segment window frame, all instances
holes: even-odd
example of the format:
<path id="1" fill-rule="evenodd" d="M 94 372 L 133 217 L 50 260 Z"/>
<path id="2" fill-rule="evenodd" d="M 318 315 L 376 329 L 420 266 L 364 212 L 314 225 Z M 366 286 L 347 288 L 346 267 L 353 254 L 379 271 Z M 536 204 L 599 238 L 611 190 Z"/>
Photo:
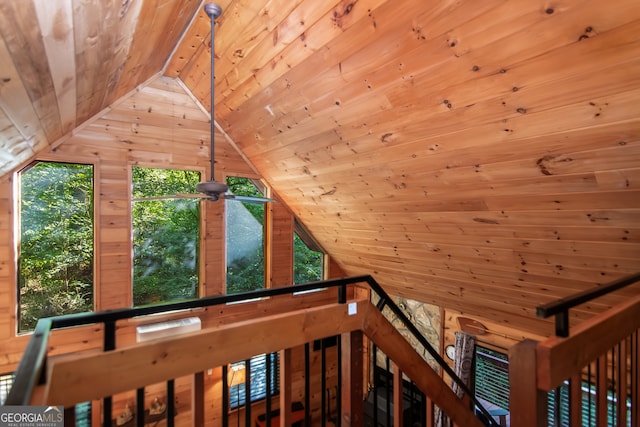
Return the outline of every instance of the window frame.
<path id="1" fill-rule="evenodd" d="M 473 373 L 473 390 L 475 397 L 482 401 L 485 401 L 502 409 L 509 410 L 510 389 L 509 374 L 509 364 L 508 355 L 502 351 L 490 345 L 482 345 L 476 344 L 474 352 Z M 489 374 L 493 374 L 493 378 L 497 378 L 499 375 L 503 375 L 502 381 L 506 381 L 508 387 L 506 391 L 506 398 L 504 394 L 496 396 L 493 395 L 488 398 L 484 394 L 487 389 L 478 387 L 478 379 L 479 375 L 484 373 Z M 492 366 L 489 368 L 481 369 L 481 362 Z M 506 400 L 506 409 L 505 407 L 505 398 Z"/>
<path id="2" fill-rule="evenodd" d="M 159 165 L 156 163 L 137 162 L 129 164 L 128 171 L 129 193 L 130 208 L 129 213 L 129 222 L 131 237 L 131 242 L 130 242 L 132 254 L 131 259 L 131 267 L 130 305 L 135 308 L 134 298 L 134 263 L 135 255 L 133 251 L 134 245 L 133 204 L 135 202 L 133 194 L 133 183 L 134 175 L 133 171 L 136 167 L 148 169 L 167 170 L 175 171 L 192 172 L 199 174 L 199 180 L 202 180 L 205 175 L 205 171 L 201 168 L 195 168 L 191 166 L 173 164 L 163 165 Z M 206 223 L 206 210 L 203 205 L 204 199 L 197 200 L 198 208 L 198 233 L 196 255 L 195 259 L 197 264 L 196 271 L 198 276 L 196 288 L 196 296 L 193 298 L 201 298 L 206 295 L 204 287 L 206 271 L 205 267 L 206 247 L 205 241 Z M 195 185 L 192 192 L 184 194 L 193 194 L 194 199 L 200 198 L 201 194 L 195 191 Z M 179 301 L 177 300 L 153 302 L 149 304 Z M 177 197 L 172 200 L 178 200 Z"/>
<path id="3" fill-rule="evenodd" d="M 86 158 L 68 159 L 60 159 L 55 156 L 44 156 L 35 159 L 25 166 L 13 173 L 12 197 L 13 201 L 13 220 L 12 249 L 15 255 L 13 264 L 14 270 L 13 275 L 15 279 L 15 298 L 12 299 L 13 309 L 17 315 L 12 317 L 10 323 L 15 336 L 30 335 L 34 330 L 20 331 L 20 311 L 21 307 L 20 298 L 20 275 L 21 269 L 20 265 L 22 237 L 21 233 L 22 212 L 21 208 L 22 202 L 22 174 L 41 163 L 84 166 L 91 168 L 92 213 L 91 217 L 92 225 L 92 287 L 91 310 L 86 312 L 94 312 L 99 309 L 99 298 L 100 280 L 99 273 L 98 223 L 97 197 L 100 193 L 99 167 L 97 163 Z"/>

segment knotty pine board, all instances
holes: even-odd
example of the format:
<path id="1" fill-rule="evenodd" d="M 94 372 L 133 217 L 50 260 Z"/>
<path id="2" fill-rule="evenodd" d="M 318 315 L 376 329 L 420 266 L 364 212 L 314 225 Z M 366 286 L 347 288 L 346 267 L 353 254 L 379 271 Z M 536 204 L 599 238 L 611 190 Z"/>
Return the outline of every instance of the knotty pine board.
<path id="1" fill-rule="evenodd" d="M 362 150 L 356 141 L 348 141 L 345 145 L 351 152 L 351 162 L 311 162 L 313 146 L 301 148 L 288 157 L 282 153 L 280 158 L 262 160 L 258 163 L 278 167 L 287 171 L 287 181 L 280 177 L 270 177 L 277 185 L 294 185 L 309 176 L 322 179 L 324 174 L 332 175 L 349 173 L 365 175 L 376 168 L 385 167 L 390 170 L 389 166 L 381 165 L 383 158 L 397 170 L 404 170 L 419 163 L 422 167 L 416 172 L 423 174 L 431 170 L 436 177 L 442 176 L 445 181 L 455 183 L 459 176 L 458 169 L 466 178 L 465 168 L 483 169 L 513 178 L 522 175 L 510 169 L 508 163 L 532 166 L 539 161 L 549 163 L 571 153 L 609 148 L 613 149 L 636 143 L 640 140 L 640 120 L 631 119 L 584 128 L 562 130 L 542 135 L 520 135 L 505 131 L 504 124 L 494 123 L 457 132 L 447 137 L 446 142 L 435 137 L 396 146 L 383 145 L 372 152 L 359 154 Z M 475 140 L 475 147 L 482 146 L 481 150 L 470 150 L 469 144 L 462 145 L 469 140 Z M 315 149 L 333 151 L 333 147 L 322 146 Z M 336 156 L 340 156 L 345 150 L 337 146 Z M 500 172 L 504 162 L 508 171 Z M 581 171 L 594 170 L 585 168 Z"/>
<path id="2" fill-rule="evenodd" d="M 11 53 L 11 58 L 8 63 L 13 64 L 21 71 L 15 83 L 23 81 L 31 89 L 27 91 L 32 108 L 34 108 L 46 137 L 53 141 L 63 135 L 57 103 L 55 99 L 55 88 L 48 72 L 49 67 L 39 28 L 33 25 L 26 25 L 37 21 L 35 6 L 31 3 L 20 5 L 6 3 L 0 6 L 1 13 L 0 24 L 3 29 L 2 33 L 7 50 Z M 29 52 L 34 56 L 19 55 L 25 51 Z M 25 89 L 23 83 L 21 91 Z"/>
<path id="3" fill-rule="evenodd" d="M 193 63 L 189 61 L 192 56 L 200 56 L 195 53 L 204 47 L 210 39 L 210 32 L 211 28 L 210 19 L 206 14 L 202 8 L 194 14 L 191 24 L 187 29 L 183 36 L 183 43 L 179 45 L 179 49 L 170 57 L 169 62 L 166 66 L 164 72 L 165 76 L 171 78 L 193 76 L 196 74 L 188 72 L 188 68 Z M 230 0 L 223 2 L 216 2 L 225 10 Z"/>
<path id="4" fill-rule="evenodd" d="M 567 194 L 601 193 L 621 191 L 636 191 L 639 180 L 640 169 L 623 169 L 591 173 L 573 173 L 565 175 L 555 175 L 556 171 L 569 163 L 580 163 L 580 159 L 576 159 L 572 156 L 558 156 L 557 162 L 551 157 L 547 163 L 554 169 L 554 176 L 542 176 L 539 170 L 546 165 L 511 167 L 505 167 L 505 173 L 530 170 L 531 175 L 538 173 L 536 177 L 513 179 L 491 179 L 491 174 L 480 167 L 474 168 L 459 169 L 461 177 L 456 177 L 452 174 L 447 175 L 452 179 L 443 179 L 437 174 L 430 173 L 425 176 L 421 174 L 412 175 L 412 180 L 403 184 L 408 188 L 404 192 L 399 190 L 385 201 L 375 197 L 373 191 L 370 202 L 364 202 L 365 206 L 375 205 L 377 200 L 383 203 L 406 204 L 420 199 L 445 200 L 453 198 L 479 198 L 522 197 L 526 195 L 538 196 L 546 194 L 562 195 Z M 324 188 L 340 188 L 341 183 L 337 181 L 321 188 L 317 186 L 297 187 L 294 189 L 315 197 L 329 196 Z M 617 157 L 612 163 L 628 162 L 630 167 L 634 161 L 634 157 Z M 327 199 L 336 201 L 342 198 L 335 196 Z M 455 197 L 451 192 L 451 188 L 456 188 Z M 499 173 L 500 168 L 492 168 Z M 348 195 L 341 194 L 342 197 L 348 198 Z"/>
<path id="5" fill-rule="evenodd" d="M 136 31 L 129 49 L 131 58 L 119 64 L 122 68 L 119 84 L 106 102 L 112 102 L 126 95 L 128 90 L 137 86 L 151 77 L 161 69 L 171 55 L 175 45 L 180 39 L 182 33 L 187 27 L 197 10 L 201 5 L 197 2 L 179 2 L 163 3 L 156 0 L 146 0 L 137 18 Z"/>
<path id="6" fill-rule="evenodd" d="M 519 282 L 518 288 L 524 288 L 521 292 L 534 292 L 542 286 L 555 288 L 561 294 L 565 290 L 577 293 L 591 282 L 607 283 L 631 273 L 617 266 L 605 268 L 581 264 L 576 265 L 574 260 L 560 264 L 563 259 L 557 260 L 552 257 L 540 259 L 535 255 L 508 250 L 481 248 L 475 250 L 476 254 L 464 252 L 465 247 L 458 247 L 450 245 L 439 245 L 419 250 L 396 248 L 385 253 L 379 250 L 367 250 L 358 245 L 351 243 L 352 250 L 347 254 L 335 249 L 345 262 L 353 263 L 353 259 L 361 259 L 362 264 L 373 269 L 387 268 L 407 271 L 411 269 L 420 272 L 447 277 L 456 277 L 462 280 L 475 281 L 497 287 L 503 281 L 508 288 Z M 501 260 L 499 264 L 493 260 Z M 583 259 L 589 262 L 589 257 Z"/>
<path id="7" fill-rule="evenodd" d="M 78 77 L 76 81 L 77 99 L 76 99 L 78 123 L 82 123 L 92 117 L 95 111 L 100 111 L 105 105 L 103 101 L 107 94 L 107 83 L 110 70 L 121 65 L 112 61 L 115 39 L 120 29 L 118 17 L 120 10 L 120 4 L 103 4 L 99 2 L 89 2 L 84 7 L 75 9 L 73 19 L 87 24 L 74 29 L 76 73 Z"/>
<path id="8" fill-rule="evenodd" d="M 284 1 L 270 2 L 267 8 L 251 2 L 241 3 L 228 12 L 223 9 L 222 16 L 217 20 L 218 26 L 215 39 L 216 69 L 217 80 L 216 89 L 217 94 L 227 92 L 236 85 L 238 80 L 244 81 L 251 72 L 247 73 L 245 64 L 264 64 L 274 58 L 272 56 L 302 33 L 307 25 L 315 21 L 313 14 L 319 9 L 323 10 L 332 3 L 318 3 L 306 2 L 306 8 L 299 5 L 304 1 Z M 201 61 L 200 69 L 209 69 L 205 64 L 206 54 L 197 60 Z M 269 57 L 261 58 L 262 52 L 269 52 Z"/>
<path id="9" fill-rule="evenodd" d="M 455 68 L 451 70 L 444 70 L 440 73 L 436 72 L 430 68 L 428 68 L 429 73 L 425 73 L 425 77 L 429 78 L 430 80 L 439 85 L 439 87 L 446 87 L 446 82 L 442 82 L 443 78 L 450 79 L 456 75 L 454 71 L 460 68 Z M 346 82 L 342 78 L 342 86 L 346 86 L 338 93 L 340 93 L 339 97 L 341 98 L 343 104 L 348 104 L 348 94 L 351 89 L 352 92 L 355 88 L 360 87 L 359 92 L 366 91 L 364 85 L 354 85 L 355 82 Z M 404 88 L 401 99 L 403 104 L 407 104 L 407 96 L 411 100 L 412 93 L 414 97 L 418 95 L 423 95 L 420 91 L 416 91 L 413 84 L 409 85 L 401 85 L 398 83 L 395 87 Z M 613 35 L 610 36 L 607 34 L 603 35 L 599 35 L 595 40 L 598 45 L 607 45 L 606 43 L 611 39 L 615 40 L 619 38 L 623 38 L 621 34 Z M 411 82 L 415 82 L 415 87 L 420 87 L 419 83 L 421 74 L 417 73 L 417 70 L 411 70 L 411 67 L 407 67 L 406 75 L 411 77 Z M 276 109 L 280 109 L 276 101 L 277 99 L 277 92 L 269 91 L 269 102 L 271 102 Z M 540 50 L 540 52 L 534 52 L 530 54 L 537 56 L 544 49 L 545 53 L 549 48 L 548 43 L 544 44 L 541 40 L 538 45 Z M 323 95 L 327 93 L 327 90 L 332 91 L 337 89 L 334 88 L 328 89 L 318 88 L 318 84 L 316 84 L 313 87 L 317 92 L 318 95 Z M 369 79 L 367 79 L 367 83 L 369 83 L 373 90 L 377 90 L 386 89 L 384 84 L 375 84 L 375 82 L 369 82 Z M 495 57 L 495 53 L 500 53 L 504 51 L 500 46 L 490 46 L 491 52 L 492 52 L 491 57 Z M 571 49 L 576 52 L 576 58 L 583 56 L 586 52 L 587 53 L 591 51 L 585 48 L 586 49 Z M 566 61 L 570 62 L 572 57 L 565 52 L 562 53 L 565 55 L 559 56 L 562 54 L 559 53 L 552 55 L 552 59 L 558 60 L 558 57 L 563 58 L 567 56 L 570 57 Z M 295 85 L 296 80 L 295 76 L 288 76 L 287 80 L 291 82 L 296 89 L 296 93 L 301 91 L 301 89 Z M 469 75 L 471 79 L 476 74 L 471 71 L 471 66 L 468 67 L 464 68 L 465 75 Z M 424 58 L 424 53 L 421 55 L 412 52 L 411 56 L 415 62 L 420 58 Z M 305 93 L 306 98 L 311 101 L 318 97 L 312 93 Z M 316 77 L 317 82 L 319 83 L 323 82 L 327 80 L 325 76 L 320 75 Z M 307 69 L 307 73 L 300 71 L 301 75 L 300 80 L 304 81 L 309 73 Z M 597 63 L 598 64 L 607 64 L 608 62 L 603 61 L 599 60 L 591 63 L 596 67 L 598 67 Z M 395 68 L 387 66 L 385 68 L 387 73 L 391 72 Z M 567 71 L 564 71 L 564 68 L 557 68 L 559 74 L 560 73 L 564 72 L 566 76 Z M 594 41 L 589 40 L 588 43 L 583 43 L 586 45 L 593 46 Z M 507 85 L 504 89 L 510 91 L 513 85 L 512 83 L 511 85 Z M 438 98 L 440 103 L 441 103 L 443 99 L 447 99 L 446 95 Z M 371 56 L 366 57 L 367 64 L 371 63 Z M 511 79 L 507 72 L 503 78 L 509 80 Z M 423 60 L 417 63 L 424 67 L 425 60 Z M 508 69 L 508 64 L 503 64 L 502 69 Z M 513 60 L 513 55 L 509 55 L 505 57 L 512 60 Z M 405 61 L 400 61 L 403 67 L 403 73 L 404 71 Z M 309 107 L 311 112 L 312 111 L 318 115 L 314 108 Z M 601 37 L 605 37 L 605 39 L 601 42 L 597 39 Z M 423 86 L 431 88 L 431 85 L 426 83 Z M 235 135 L 238 139 L 242 139 L 242 135 Z M 290 111 L 292 109 L 282 108 L 283 111 Z M 522 50 L 521 45 L 515 43 L 515 46 L 519 46 L 519 49 Z M 584 68 L 582 69 L 577 69 L 576 67 L 576 71 L 583 72 Z M 473 80 L 471 80 L 469 85 L 472 89 Z M 547 79 L 548 69 L 546 74 L 541 74 Z M 495 69 L 495 67 L 493 67 L 494 72 L 497 72 L 500 68 Z M 451 61 L 445 61 L 445 64 L 451 64 Z M 533 58 L 532 61 L 538 61 L 538 58 Z M 243 109 L 249 108 L 252 106 L 244 106 Z M 633 37 L 632 33 L 625 37 Z M 337 76 L 336 83 L 339 83 L 338 80 L 341 80 Z M 576 61 L 582 65 L 583 61 Z M 553 23 L 549 23 L 548 26 L 553 26 Z M 549 32 L 553 35 L 553 31 L 546 31 Z M 363 57 L 362 61 L 365 62 L 365 57 Z M 256 97 L 256 102 L 260 101 Z M 229 122 L 233 125 L 235 122 Z M 308 84 L 306 87 L 311 88 Z M 593 14 L 593 11 L 588 12 Z M 381 75 L 381 72 L 376 74 Z M 371 79 L 374 79 L 373 74 Z M 627 32 L 633 30 L 629 29 Z M 626 55 L 629 54 L 622 52 Z M 468 105 L 463 103 L 462 105 Z M 573 40 L 574 42 L 577 38 Z M 306 77 L 301 77 L 304 75 Z M 574 60 L 573 63 L 576 63 Z M 296 70 L 291 71 L 295 72 Z M 473 93 L 473 90 L 470 92 Z M 338 89 L 340 88 L 338 85 Z M 373 57 L 376 58 L 377 56 Z M 245 118 L 246 121 L 246 115 Z"/>
<path id="10" fill-rule="evenodd" d="M 429 252 L 436 252 L 465 254 L 469 256 L 480 255 L 486 250 L 498 251 L 503 250 L 512 251 L 521 258 L 538 257 L 542 260 L 544 256 L 557 260 L 562 259 L 567 260 L 567 264 L 555 261 L 555 266 L 570 265 L 578 267 L 597 266 L 599 261 L 605 269 L 611 269 L 613 262 L 608 260 L 616 260 L 615 268 L 630 274 L 633 269 L 633 261 L 637 258 L 640 248 L 638 244 L 622 240 L 615 242 L 600 242 L 606 250 L 604 254 L 593 249 L 593 240 L 575 241 L 564 239 L 524 239 L 506 238 L 468 234 L 464 235 L 428 234 L 423 235 L 406 233 L 399 235 L 386 237 L 381 235 L 371 236 L 364 229 L 359 237 L 351 233 L 345 237 L 340 237 L 340 233 L 333 233 L 334 244 L 353 245 L 354 249 L 365 250 L 372 253 L 377 252 L 397 256 L 397 252 L 408 251 L 407 256 L 414 252 L 418 258 Z M 377 245 L 371 245 L 371 241 L 375 241 Z M 502 256 L 507 256 L 509 252 L 504 252 Z M 428 243 L 414 243 L 414 241 Z"/>
<path id="11" fill-rule="evenodd" d="M 21 161 L 26 161 L 33 153 L 34 149 L 47 144 L 46 136 L 44 130 L 40 127 L 36 109 L 31 103 L 28 92 L 22 84 L 20 74 L 13 64 L 10 50 L 3 39 L 0 43 L 0 61 L 6 65 L 3 70 L 4 77 L 0 97 L 2 104 L 0 115 L 3 132 L 2 148 Z"/>
<path id="12" fill-rule="evenodd" d="M 61 122 L 61 129 L 63 133 L 69 132 L 75 127 L 76 112 L 75 67 L 75 60 L 73 56 L 74 49 L 72 13 L 71 2 L 47 2 L 36 6 L 35 11 L 42 34 L 45 52 L 58 52 L 54 54 L 48 54 L 47 57 L 58 102 Z M 52 16 L 56 17 L 55 21 L 49 20 Z"/>
<path id="13" fill-rule="evenodd" d="M 580 241 L 587 242 L 591 241 L 640 243 L 640 231 L 636 228 L 604 227 L 595 226 L 591 227 L 582 227 L 578 226 L 570 227 L 532 226 L 527 225 L 506 227 L 498 224 L 476 222 L 472 224 L 458 225 L 431 224 L 420 227 L 413 227 L 410 231 L 407 225 L 393 223 L 377 230 L 373 230 L 345 224 L 338 228 L 324 227 L 317 227 L 316 232 L 326 238 L 340 238 L 341 234 L 353 235 L 357 234 L 358 238 L 384 242 L 413 241 L 423 241 L 431 239 L 435 241 L 449 241 L 449 237 L 457 240 L 467 236 L 487 239 L 493 242 L 493 239 L 518 239 L 522 241 L 527 239 L 548 240 Z M 629 268 L 629 264 L 621 264 L 620 268 Z"/>
<path id="14" fill-rule="evenodd" d="M 360 21 L 371 16 L 371 11 L 376 9 L 378 5 L 383 4 L 383 0 L 371 0 L 364 2 L 358 2 L 357 6 L 350 3 L 342 2 L 333 9 L 327 10 L 321 19 L 317 21 L 303 32 L 294 42 L 288 45 L 263 68 L 247 70 L 252 73 L 247 75 L 242 83 L 229 92 L 228 96 L 224 96 L 224 103 L 230 110 L 237 109 L 248 97 L 252 98 L 264 88 L 273 84 L 276 79 L 302 62 L 306 63 L 311 58 L 320 58 L 316 53 L 331 40 L 340 35 Z M 369 32 L 356 32 L 352 36 L 350 43 L 343 43 L 343 47 L 349 49 L 357 48 L 363 40 L 368 38 Z M 320 6 L 324 8 L 320 3 L 307 0 L 305 10 L 312 11 Z M 315 70 L 322 69 L 315 62 L 312 66 Z M 311 11 L 308 18 L 313 19 L 316 15 Z"/>
<path id="15" fill-rule="evenodd" d="M 540 139 L 554 142 L 553 135 L 562 134 L 573 127 L 582 128 L 609 126 L 614 130 L 617 123 L 624 129 L 627 120 L 636 118 L 630 114 L 637 96 L 637 89 L 614 95 L 608 95 L 600 99 L 594 99 L 559 108 L 535 112 L 518 113 L 514 110 L 506 115 L 502 108 L 490 110 L 475 117 L 470 112 L 442 111 L 438 116 L 438 120 L 426 123 L 422 120 L 412 120 L 407 117 L 403 118 L 404 124 L 397 128 L 386 128 L 387 133 L 383 134 L 374 131 L 372 136 L 370 128 L 360 126 L 356 129 L 362 135 L 354 139 L 343 135 L 353 153 L 358 156 L 358 167 L 365 167 L 370 162 L 378 162 L 386 150 L 389 154 L 386 159 L 402 158 L 409 159 L 412 154 L 424 152 L 433 155 L 445 152 L 460 154 L 460 150 L 471 151 L 472 155 L 499 155 L 506 150 L 504 144 L 496 144 L 496 135 L 508 133 L 510 144 L 522 145 L 517 142 L 522 139 L 537 139 L 537 153 L 544 152 L 545 146 L 540 144 Z M 316 167 L 314 173 L 318 174 L 318 168 L 323 162 L 323 158 L 316 159 L 309 147 L 303 140 L 290 146 L 281 142 L 280 148 L 286 146 L 292 153 L 291 159 L 301 166 L 305 165 L 294 153 L 303 152 Z M 282 150 L 267 152 L 254 150 L 268 144 L 255 144 L 244 151 L 251 157 L 255 155 L 268 156 L 280 153 L 279 161 L 282 161 Z M 478 138 L 483 126 L 491 129 L 491 133 L 486 140 L 494 150 L 489 149 L 482 150 L 482 142 Z M 334 163 L 343 164 L 346 169 L 352 167 L 354 158 L 348 164 L 343 162 L 349 158 Z M 328 150 L 326 144 L 316 148 L 320 151 Z M 460 118 L 464 118 L 464 126 L 460 127 Z M 371 157 L 359 158 L 368 153 L 372 153 Z M 564 117 L 561 122 L 556 121 L 557 117 Z M 287 164 L 288 169 L 296 164 Z M 477 163 L 483 164 L 481 160 L 475 159 Z"/>

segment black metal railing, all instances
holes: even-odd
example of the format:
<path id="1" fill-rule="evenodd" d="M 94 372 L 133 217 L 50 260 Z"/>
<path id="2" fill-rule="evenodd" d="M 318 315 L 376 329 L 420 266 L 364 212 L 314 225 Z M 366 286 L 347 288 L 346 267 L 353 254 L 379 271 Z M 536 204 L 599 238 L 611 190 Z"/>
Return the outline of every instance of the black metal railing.
<path id="1" fill-rule="evenodd" d="M 633 284 L 640 281 L 640 273 L 636 273 L 601 286 L 596 286 L 592 288 L 565 298 L 560 299 L 544 305 L 536 307 L 536 317 L 545 318 L 555 315 L 555 335 L 561 337 L 569 337 L 569 310 L 574 307 Z"/>
<path id="2" fill-rule="evenodd" d="M 469 398 L 479 419 L 487 426 L 498 427 L 497 423 L 477 399 L 469 388 L 455 373 L 438 352 L 419 331 L 370 274 L 351 277 L 311 282 L 288 287 L 271 288 L 232 294 L 207 297 L 184 301 L 132 308 L 111 310 L 93 313 L 80 313 L 41 319 L 38 322 L 17 369 L 14 383 L 5 403 L 7 405 L 28 405 L 35 386 L 45 382 L 48 339 L 51 331 L 56 329 L 93 324 L 104 324 L 104 352 L 116 349 L 116 321 L 171 311 L 197 309 L 212 306 L 283 295 L 323 289 L 338 288 L 338 303 L 346 303 L 347 297 L 346 286 L 366 283 L 379 298 L 377 306 L 380 311 L 387 307 L 427 351 L 435 361 Z M 110 427 L 112 423 L 111 398 L 104 399 L 103 427 Z M 173 399 L 167 399 L 167 424 L 173 425 L 174 404 Z M 142 426 L 140 419 L 138 418 L 137 425 Z M 307 403 L 305 410 L 309 407 Z"/>
<path id="3" fill-rule="evenodd" d="M 637 405 L 631 403 L 639 401 L 638 380 L 640 376 L 639 357 L 640 351 L 638 321 L 633 312 L 624 317 L 625 321 L 615 320 L 616 329 L 607 328 L 606 337 L 602 336 L 602 328 L 598 329 L 610 316 L 619 315 L 632 308 L 633 300 L 628 305 L 624 303 L 603 313 L 587 328 L 578 327 L 570 337 L 569 322 L 569 309 L 640 282 L 640 272 L 540 306 L 536 308 L 537 317 L 545 318 L 555 316 L 555 335 L 563 340 L 550 339 L 541 347 L 546 355 L 557 353 L 558 357 L 547 356 L 543 366 L 538 365 L 538 372 L 547 373 L 531 382 L 546 396 L 545 411 L 530 412 L 525 407 L 536 408 L 536 402 L 531 402 L 529 390 L 516 387 L 511 390 L 512 399 L 523 407 L 512 408 L 513 414 L 526 414 L 528 425 L 564 425 L 570 423 L 589 425 L 640 425 Z M 522 365 L 529 367 L 536 356 L 535 343 L 524 343 L 519 345 L 522 350 L 516 351 L 518 361 L 523 360 Z M 579 358 L 567 358 L 567 349 L 556 352 L 552 350 L 572 341 L 576 343 L 570 351 Z M 594 339 L 586 350 L 578 347 L 587 341 L 580 336 Z M 513 372 L 523 372 L 520 365 L 513 366 Z M 552 375 L 552 365 L 558 370 Z M 513 396 L 521 392 L 526 397 Z M 625 423 L 628 415 L 633 421 Z M 524 383 L 531 380 L 524 377 Z M 626 406 L 628 401 L 630 410 Z"/>
<path id="4" fill-rule="evenodd" d="M 395 392 L 399 393 L 400 399 L 403 403 L 402 410 L 402 425 L 425 427 L 432 424 L 427 422 L 427 396 L 411 381 L 401 380 L 401 390 L 394 390 L 393 377 L 394 373 L 390 370 L 390 358 L 379 350 L 376 345 L 372 345 L 372 360 L 377 360 L 379 354 L 384 357 L 380 364 L 374 364 L 372 384 L 370 386 L 370 391 L 364 406 L 365 425 L 382 426 L 391 426 L 396 425 L 392 415 L 391 404 Z"/>

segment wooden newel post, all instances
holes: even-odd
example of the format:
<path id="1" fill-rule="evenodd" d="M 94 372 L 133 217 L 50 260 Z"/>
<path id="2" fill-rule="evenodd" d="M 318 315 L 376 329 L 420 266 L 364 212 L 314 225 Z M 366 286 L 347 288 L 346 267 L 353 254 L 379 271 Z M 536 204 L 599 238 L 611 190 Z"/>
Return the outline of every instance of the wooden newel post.
<path id="1" fill-rule="evenodd" d="M 509 354 L 510 403 L 510 419 L 511 425 L 522 427 L 543 427 L 548 425 L 547 416 L 547 392 L 538 390 L 537 383 L 536 341 L 526 340 L 510 349 Z"/>

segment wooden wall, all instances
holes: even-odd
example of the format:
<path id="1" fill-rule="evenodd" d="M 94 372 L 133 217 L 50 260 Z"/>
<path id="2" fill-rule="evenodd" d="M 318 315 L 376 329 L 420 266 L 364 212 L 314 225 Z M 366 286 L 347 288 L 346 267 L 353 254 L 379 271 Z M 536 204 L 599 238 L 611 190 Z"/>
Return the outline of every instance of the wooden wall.
<path id="1" fill-rule="evenodd" d="M 132 264 L 131 258 L 130 195 L 132 165 L 166 168 L 184 168 L 202 172 L 203 180 L 208 179 L 210 123 L 207 116 L 176 79 L 156 77 L 84 125 L 50 151 L 41 155 L 40 160 L 86 163 L 94 165 L 95 185 L 96 260 L 95 265 L 95 310 L 102 310 L 132 306 L 131 280 Z M 0 290 L 0 373 L 8 373 L 15 369 L 29 335 L 16 336 L 16 287 L 13 240 L 14 209 L 12 177 L 8 174 L 0 182 L 0 229 L 3 237 L 0 241 L 0 276 L 3 284 Z M 205 232 L 203 238 L 201 296 L 216 295 L 225 292 L 224 202 L 203 202 Z M 273 225 L 267 232 L 271 237 L 271 249 L 268 257 L 270 286 L 286 286 L 292 283 L 293 231 L 293 216 L 283 203 L 273 203 L 268 213 Z M 92 326 L 79 329 L 56 331 L 51 338 L 50 355 L 100 348 L 102 340 L 102 327 Z M 196 310 L 192 313 L 156 317 L 154 321 L 198 314 L 204 327 L 270 312 L 270 308 L 258 302 L 211 309 Z M 238 175 L 253 178 L 260 178 L 254 170 L 225 139 L 223 134 L 216 133 L 216 179 L 223 180 L 226 175 Z M 219 396 L 220 388 L 220 370 L 212 366 L 212 371 L 205 375 L 207 425 L 217 425 L 221 415 Z M 190 425 L 191 377 L 176 380 L 179 425 Z M 332 292 L 328 294 L 282 297 L 276 310 L 299 308 L 336 295 Z M 117 346 L 135 343 L 135 327 L 145 321 L 131 320 L 117 324 Z M 127 402 L 133 405 L 135 393 L 126 393 L 115 398 L 114 415 L 119 413 Z M 146 402 L 164 394 L 163 384 L 147 389 Z M 329 275 L 343 275 L 333 262 Z M 300 364 L 294 363 L 294 374 L 299 376 Z M 300 383 L 295 383 L 295 394 L 300 395 Z"/>

